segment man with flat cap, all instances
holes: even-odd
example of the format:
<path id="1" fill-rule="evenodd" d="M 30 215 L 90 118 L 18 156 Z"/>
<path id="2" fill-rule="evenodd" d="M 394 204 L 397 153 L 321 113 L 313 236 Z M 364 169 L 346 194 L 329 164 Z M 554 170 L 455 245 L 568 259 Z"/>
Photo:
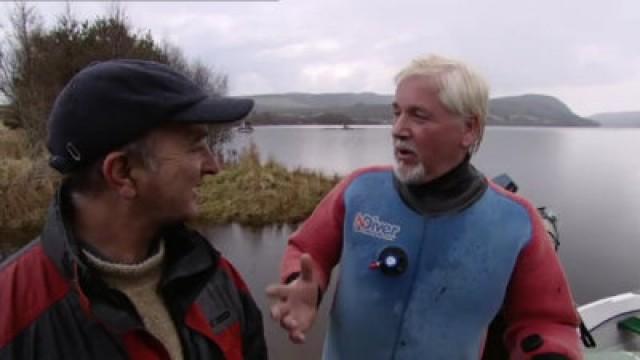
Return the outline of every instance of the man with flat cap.
<path id="1" fill-rule="evenodd" d="M 112 60 L 91 65 L 76 74 L 58 96 L 49 119 L 48 148 L 51 154 L 50 165 L 65 176 L 49 209 L 45 225 L 39 238 L 0 265 L 0 359 L 267 359 L 261 315 L 244 282 L 231 264 L 198 233 L 183 224 L 198 214 L 197 188 L 205 175 L 215 175 L 220 168 L 207 143 L 207 124 L 240 120 L 250 112 L 254 103 L 248 99 L 208 96 L 190 80 L 161 63 L 135 60 Z"/>

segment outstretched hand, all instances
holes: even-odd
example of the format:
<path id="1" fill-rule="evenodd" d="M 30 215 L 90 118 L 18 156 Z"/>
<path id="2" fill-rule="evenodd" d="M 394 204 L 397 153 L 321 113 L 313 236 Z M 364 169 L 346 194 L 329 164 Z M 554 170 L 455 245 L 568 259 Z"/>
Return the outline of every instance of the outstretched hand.
<path id="1" fill-rule="evenodd" d="M 313 272 L 312 260 L 309 254 L 303 254 L 300 259 L 300 265 L 301 271 L 300 276 L 288 284 L 279 284 L 269 286 L 266 290 L 267 295 L 275 301 L 271 306 L 271 317 L 281 325 L 287 331 L 292 342 L 300 344 L 305 342 L 305 333 L 312 325 L 317 313 L 317 305 L 319 293 L 319 287 L 314 279 Z"/>

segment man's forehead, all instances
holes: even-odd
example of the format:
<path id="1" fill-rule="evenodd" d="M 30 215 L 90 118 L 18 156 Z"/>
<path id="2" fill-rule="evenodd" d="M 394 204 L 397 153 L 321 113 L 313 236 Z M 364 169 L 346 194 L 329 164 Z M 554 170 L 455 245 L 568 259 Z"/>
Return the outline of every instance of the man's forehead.
<path id="1" fill-rule="evenodd" d="M 198 141 L 207 136 L 209 132 L 207 126 L 203 124 L 185 124 L 169 123 L 161 126 L 149 132 L 144 138 L 146 142 L 153 146 L 154 146 L 160 143 L 164 143 L 168 141 L 173 142 L 177 141 L 180 142 L 185 142 Z"/>
<path id="2" fill-rule="evenodd" d="M 189 134 L 193 134 L 195 136 L 202 136 L 207 135 L 209 131 L 207 126 L 203 124 L 189 124 L 191 125 L 187 125 L 183 128 L 185 132 Z"/>
<path id="3" fill-rule="evenodd" d="M 441 89 L 440 83 L 437 78 L 432 75 L 422 74 L 412 74 L 407 76 L 398 82 L 396 86 L 396 93 L 401 88 L 409 86 L 414 89 L 419 89 L 423 91 L 432 92 L 437 92 Z"/>
<path id="4" fill-rule="evenodd" d="M 435 79 L 427 75 L 417 74 L 408 76 L 402 80 L 397 85 L 393 100 L 394 104 L 401 102 L 414 102 L 419 100 L 439 98 L 440 88 Z"/>
<path id="5" fill-rule="evenodd" d="M 162 126 L 157 129 L 160 132 L 166 132 L 176 134 L 182 134 L 191 136 L 200 135 L 206 135 L 208 132 L 208 126 L 204 124 L 195 124 L 173 123 L 169 123 Z"/>

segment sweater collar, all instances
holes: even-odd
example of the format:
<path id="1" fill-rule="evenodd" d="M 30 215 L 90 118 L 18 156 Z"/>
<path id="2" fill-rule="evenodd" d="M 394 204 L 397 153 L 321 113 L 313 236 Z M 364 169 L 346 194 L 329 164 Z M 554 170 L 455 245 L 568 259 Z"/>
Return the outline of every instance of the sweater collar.
<path id="1" fill-rule="evenodd" d="M 112 327 L 122 330 L 139 325 L 136 317 L 122 313 L 122 309 L 130 308 L 123 295 L 111 289 L 107 286 L 94 266 L 88 261 L 82 250 L 82 241 L 76 238 L 72 230 L 71 221 L 73 212 L 67 186 L 63 183 L 57 192 L 50 206 L 40 239 L 46 253 L 66 279 L 78 285 L 78 289 L 87 297 L 94 314 L 102 321 Z M 164 257 L 162 263 L 162 278 L 160 282 L 160 290 L 167 304 L 179 316 L 183 315 L 201 291 L 210 277 L 217 268 L 221 254 L 200 234 L 181 223 L 164 228 L 159 234 L 164 240 Z M 132 309 L 129 313 L 134 313 Z"/>
<path id="2" fill-rule="evenodd" d="M 154 254 L 153 252 L 147 259 L 135 264 L 124 264 L 111 261 L 104 257 L 94 249 L 85 247 L 81 250 L 88 262 L 104 277 L 108 277 L 127 282 L 134 282 L 140 279 L 146 278 L 151 274 L 161 273 L 165 252 L 164 243 L 161 239 Z"/>

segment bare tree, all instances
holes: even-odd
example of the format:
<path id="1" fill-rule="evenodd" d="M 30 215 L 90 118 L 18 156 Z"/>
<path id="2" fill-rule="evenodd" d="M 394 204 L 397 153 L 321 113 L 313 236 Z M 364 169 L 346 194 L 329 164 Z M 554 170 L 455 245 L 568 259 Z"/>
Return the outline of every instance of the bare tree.
<path id="1" fill-rule="evenodd" d="M 42 20 L 33 6 L 28 5 L 26 1 L 15 2 L 14 11 L 9 15 L 10 29 L 6 29 L 6 40 L 2 45 L 2 56 L 0 60 L 0 90 L 9 102 L 8 113 L 4 123 L 10 126 L 21 126 L 35 137 L 43 136 L 36 125 L 39 109 L 43 106 L 39 90 L 33 85 L 38 81 L 32 74 L 36 66 L 33 39 L 42 33 Z"/>
<path id="2" fill-rule="evenodd" d="M 228 78 L 227 74 L 214 71 L 208 66 L 196 59 L 190 66 L 191 75 L 192 79 L 208 93 L 212 94 L 225 95 L 228 91 Z"/>
<path id="3" fill-rule="evenodd" d="M 167 64 L 191 79 L 207 93 L 211 95 L 225 95 L 228 91 L 228 78 L 227 74 L 215 71 L 199 60 L 189 62 L 184 55 L 183 51 L 179 48 L 165 41 L 162 45 L 162 51 L 167 57 Z"/>
<path id="4" fill-rule="evenodd" d="M 38 145 L 44 142 L 46 135 L 46 121 L 56 96 L 73 75 L 92 62 L 118 58 L 148 59 L 167 64 L 192 79 L 206 92 L 212 94 L 224 94 L 227 90 L 227 76 L 213 71 L 201 62 L 189 63 L 179 48 L 168 44 L 161 46 L 155 41 L 149 32 L 138 32 L 133 29 L 127 18 L 125 8 L 117 2 L 111 2 L 108 14 L 91 21 L 79 21 L 72 12 L 71 3 L 67 1 L 65 12 L 57 18 L 57 23 L 50 29 L 44 29 L 36 10 L 25 2 L 17 2 L 10 18 L 11 30 L 8 37 L 0 40 L 0 90 L 9 103 L 8 125 L 25 129 L 31 145 Z"/>

